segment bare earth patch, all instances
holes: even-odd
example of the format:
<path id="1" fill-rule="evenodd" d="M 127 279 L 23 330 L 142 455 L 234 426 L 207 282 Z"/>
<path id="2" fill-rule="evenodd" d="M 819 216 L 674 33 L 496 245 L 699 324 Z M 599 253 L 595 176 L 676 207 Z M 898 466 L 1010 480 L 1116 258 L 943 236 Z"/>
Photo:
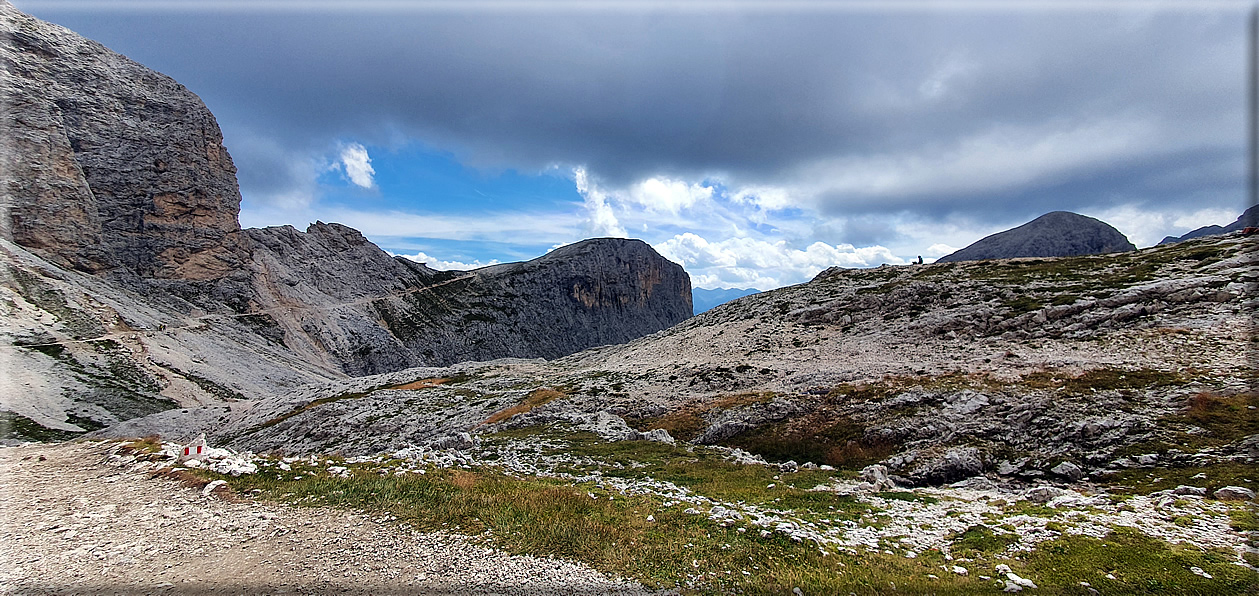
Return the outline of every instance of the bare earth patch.
<path id="1" fill-rule="evenodd" d="M 609 577 L 569 561 L 509 555 L 479 546 L 457 535 L 415 532 L 381 517 L 330 508 L 300 508 L 254 501 L 243 495 L 229 500 L 168 479 L 150 478 L 146 471 L 128 467 L 110 459 L 118 444 L 77 443 L 0 448 L 0 594 L 149 594 L 288 593 L 399 594 L 645 594 L 640 585 Z"/>

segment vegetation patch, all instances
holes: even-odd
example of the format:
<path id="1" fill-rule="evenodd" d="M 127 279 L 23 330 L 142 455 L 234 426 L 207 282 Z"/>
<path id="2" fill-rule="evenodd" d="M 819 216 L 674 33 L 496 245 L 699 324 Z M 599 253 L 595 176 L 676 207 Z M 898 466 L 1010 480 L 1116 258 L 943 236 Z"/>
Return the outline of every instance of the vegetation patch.
<path id="1" fill-rule="evenodd" d="M 1018 542 L 1018 537 L 1003 531 L 997 532 L 990 527 L 982 524 L 976 524 L 964 531 L 949 538 L 951 542 L 950 550 L 953 555 L 968 558 L 985 558 L 1005 551 L 1009 546 Z"/>
<path id="2" fill-rule="evenodd" d="M 810 462 L 829 465 L 844 469 L 855 469 L 880 461 L 898 450 L 896 443 L 865 435 L 865 426 L 847 417 L 825 410 L 817 410 L 807 415 L 760 426 L 737 434 L 722 441 L 723 445 L 740 448 L 762 456 L 771 461 L 783 461 Z"/>
<path id="3" fill-rule="evenodd" d="M 494 413 L 481 424 L 486 425 L 495 424 L 509 419 L 518 414 L 526 413 L 538 407 L 560 398 L 566 397 L 565 393 L 554 389 L 542 388 L 530 392 L 521 403 L 507 408 Z"/>
<path id="4" fill-rule="evenodd" d="M 778 394 L 774 392 L 763 391 L 721 395 L 710 401 L 689 403 L 674 411 L 658 417 L 637 419 L 627 419 L 627 424 L 641 432 L 664 428 L 674 438 L 686 441 L 691 441 L 703 434 L 707 427 L 705 416 L 712 412 L 768 403 L 772 401 Z"/>
<path id="5" fill-rule="evenodd" d="M 436 387 L 451 382 L 451 378 L 426 378 L 390 387 L 388 389 L 397 390 L 403 390 L 416 391 Z"/>
<path id="6" fill-rule="evenodd" d="M 29 418 L 11 411 L 0 411 L 0 439 L 26 440 L 40 442 L 59 442 L 73 439 L 83 434 L 78 432 L 48 428 Z"/>
<path id="7" fill-rule="evenodd" d="M 1078 583 L 1084 581 L 1102 594 L 1253 594 L 1257 577 L 1254 571 L 1233 564 L 1236 555 L 1224 551 L 1210 550 L 1187 544 L 1172 545 L 1149 537 L 1133 529 L 1118 528 L 1103 539 L 1080 536 L 1067 536 L 1041 544 L 1026 559 L 1026 572 L 1047 585 L 1075 586 L 1069 593 L 1088 594 Z M 1191 571 L 1195 567 L 1210 575 L 1210 579 Z"/>
<path id="8" fill-rule="evenodd" d="M 1114 485 L 1112 490 L 1118 493 L 1143 494 L 1172 489 L 1182 485 L 1196 486 L 1205 488 L 1208 494 L 1213 494 L 1215 490 L 1231 485 L 1248 487 L 1259 481 L 1259 472 L 1253 464 L 1224 460 L 1204 466 L 1145 468 L 1126 469 L 1103 477 L 1105 482 Z"/>
<path id="9" fill-rule="evenodd" d="M 1180 416 L 1167 418 L 1169 422 L 1186 422 L 1206 430 L 1212 438 L 1227 442 L 1235 441 L 1259 433 L 1259 392 L 1247 392 L 1229 396 L 1206 392 L 1202 392 L 1189 397 L 1185 413 Z"/>
<path id="10" fill-rule="evenodd" d="M 1023 377 L 1022 384 L 1030 388 L 1059 390 L 1072 395 L 1086 395 L 1095 391 L 1148 389 L 1152 388 L 1185 385 L 1190 379 L 1177 372 L 1145 368 L 1134 369 L 1100 368 L 1087 371 L 1077 376 L 1073 376 L 1062 371 L 1050 370 L 1033 372 Z"/>

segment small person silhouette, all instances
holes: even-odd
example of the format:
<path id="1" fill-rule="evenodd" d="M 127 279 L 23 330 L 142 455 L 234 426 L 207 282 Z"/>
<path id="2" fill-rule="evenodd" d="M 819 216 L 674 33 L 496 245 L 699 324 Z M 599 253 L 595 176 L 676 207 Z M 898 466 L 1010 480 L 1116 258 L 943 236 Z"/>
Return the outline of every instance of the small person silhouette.
<path id="1" fill-rule="evenodd" d="M 918 256 L 917 260 L 917 264 L 921 265 L 922 264 L 924 263 L 923 258 L 922 256 Z"/>

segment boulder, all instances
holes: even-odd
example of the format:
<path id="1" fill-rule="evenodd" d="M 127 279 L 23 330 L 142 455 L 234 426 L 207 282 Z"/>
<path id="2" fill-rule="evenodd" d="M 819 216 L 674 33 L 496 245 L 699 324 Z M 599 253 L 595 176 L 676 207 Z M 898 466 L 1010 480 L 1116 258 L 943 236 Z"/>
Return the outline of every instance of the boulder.
<path id="1" fill-rule="evenodd" d="M 1050 469 L 1051 473 L 1069 479 L 1067 480 L 1076 481 L 1083 477 L 1085 474 L 1081 468 L 1075 464 L 1070 462 L 1062 462 Z"/>
<path id="2" fill-rule="evenodd" d="M 1236 486 L 1226 486 L 1215 491 L 1214 496 L 1216 499 L 1229 501 L 1236 500 L 1246 501 L 1255 499 L 1256 495 L 1255 491 L 1244 487 Z"/>

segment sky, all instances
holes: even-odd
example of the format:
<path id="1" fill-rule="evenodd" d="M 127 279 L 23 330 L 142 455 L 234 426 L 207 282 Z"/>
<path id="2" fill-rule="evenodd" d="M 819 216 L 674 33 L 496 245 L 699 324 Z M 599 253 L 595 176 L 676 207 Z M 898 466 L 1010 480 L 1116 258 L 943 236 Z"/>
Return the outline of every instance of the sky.
<path id="1" fill-rule="evenodd" d="M 172 77 L 200 96 L 215 115 L 238 170 L 242 196 L 241 224 L 248 227 L 334 221 L 355 227 L 383 249 L 440 267 L 460 269 L 533 258 L 584 237 L 640 237 L 689 272 L 696 288 L 772 288 L 805 281 L 829 266 L 860 267 L 933 259 L 1050 211 L 1069 210 L 1108 221 L 1141 248 L 1201 226 L 1231 223 L 1246 206 L 1246 68 L 1248 2 L 1035 1 L 973 2 L 686 2 L 214 0 L 12 0 L 19 9 L 69 28 Z"/>

